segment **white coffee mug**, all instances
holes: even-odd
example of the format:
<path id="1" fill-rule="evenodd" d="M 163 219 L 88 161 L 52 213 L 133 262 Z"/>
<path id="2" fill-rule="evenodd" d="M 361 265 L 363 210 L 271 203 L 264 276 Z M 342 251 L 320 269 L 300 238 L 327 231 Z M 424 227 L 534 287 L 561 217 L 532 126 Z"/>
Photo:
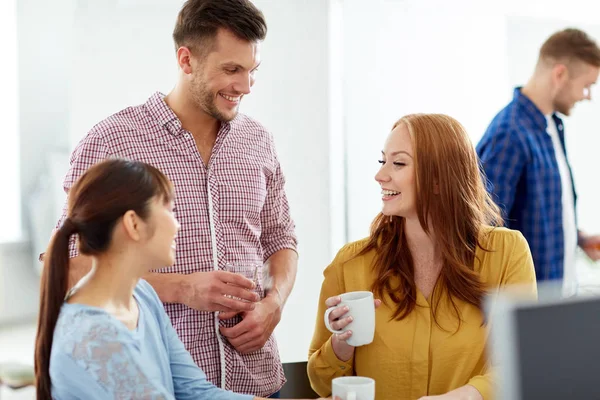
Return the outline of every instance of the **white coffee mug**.
<path id="1" fill-rule="evenodd" d="M 332 382 L 332 398 L 338 397 L 342 400 L 375 400 L 375 382 L 372 378 L 356 376 L 347 376 L 333 379 Z"/>
<path id="2" fill-rule="evenodd" d="M 375 328 L 375 309 L 373 293 L 368 291 L 358 291 L 345 293 L 341 295 L 341 303 L 335 307 L 331 307 L 327 309 L 324 315 L 324 321 L 328 330 L 336 334 L 340 334 L 352 329 L 352 335 L 347 341 L 348 344 L 355 347 L 368 344 L 373 341 Z M 353 316 L 353 321 L 341 330 L 334 330 L 331 326 L 329 320 L 330 313 L 339 307 L 347 306 L 349 310 L 344 317 Z"/>

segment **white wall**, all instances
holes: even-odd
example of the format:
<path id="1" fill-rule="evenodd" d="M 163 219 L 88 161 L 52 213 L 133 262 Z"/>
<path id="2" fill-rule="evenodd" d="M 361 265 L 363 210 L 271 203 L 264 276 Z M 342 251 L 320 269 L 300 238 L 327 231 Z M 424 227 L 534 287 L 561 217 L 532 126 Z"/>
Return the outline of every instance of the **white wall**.
<path id="1" fill-rule="evenodd" d="M 30 253 L 31 249 L 27 243 L 23 242 L 8 242 L 6 243 L 0 243 L 0 328 L 4 325 L 15 322 L 20 322 L 31 321 L 37 314 L 39 303 L 39 282 L 37 274 L 35 270 L 31 265 Z"/>
<path id="2" fill-rule="evenodd" d="M 173 69 L 165 56 L 173 54 L 170 38 L 173 21 L 165 15 L 174 15 L 181 5 L 176 2 L 140 2 L 127 1 L 63 0 L 56 2 L 40 0 L 17 0 L 18 31 L 20 175 L 19 166 L 9 169 L 20 183 L 24 225 L 29 232 L 17 242 L 12 241 L 0 244 L 0 323 L 7 323 L 17 317 L 21 319 L 31 318 L 37 311 L 37 293 L 39 278 L 35 271 L 41 265 L 35 261 L 37 253 L 43 250 L 58 217 L 52 202 L 61 195 L 62 179 L 67 170 L 57 171 L 66 161 L 59 151 L 69 152 L 91 126 L 109 114 L 126 106 L 144 101 L 155 90 L 168 90 L 173 82 Z M 10 216 L 18 220 L 21 213 L 15 210 Z M 165 61 L 156 65 L 149 62 L 155 58 Z M 3 299 L 9 299 L 12 306 L 2 306 Z M 137 14 L 139 7 L 146 8 L 142 15 Z"/>
<path id="3" fill-rule="evenodd" d="M 255 88 L 243 105 L 243 111 L 264 123 L 274 134 L 278 151 L 287 181 L 286 187 L 293 216 L 296 222 L 300 256 L 298 276 L 294 290 L 287 303 L 282 321 L 276 332 L 283 362 L 306 360 L 313 330 L 322 277 L 322 270 L 331 261 L 332 241 L 338 240 L 341 232 L 332 230 L 330 205 L 333 183 L 329 174 L 331 167 L 329 134 L 330 124 L 329 39 L 329 11 L 327 2 L 322 0 L 308 0 L 300 2 L 257 0 L 256 4 L 265 14 L 269 30 L 261 52 L 263 60 Z M 341 182 L 343 176 L 337 176 L 337 183 Z"/>
<path id="4" fill-rule="evenodd" d="M 18 86 L 16 77 L 18 76 L 17 53 L 17 30 L 16 17 L 17 13 L 16 0 L 4 0 L 0 5 L 0 52 L 3 56 L 3 61 L 0 67 L 0 86 L 3 90 L 3 98 L 0 102 L 0 106 L 3 111 L 2 131 L 0 135 L 2 146 L 0 146 L 0 169 L 4 171 L 17 171 L 13 174 L 3 174 L 3 184 L 4 194 L 0 199 L 0 218 L 2 222 L 0 229 L 0 242 L 21 238 L 20 200 L 19 195 L 20 185 L 18 171 L 19 166 L 18 149 L 19 144 L 18 125 Z"/>
<path id="5" fill-rule="evenodd" d="M 32 222 L 27 209 L 30 196 L 38 183 L 47 184 L 46 163 L 48 153 L 54 149 L 67 148 L 68 97 L 71 32 L 73 13 L 73 1 L 48 2 L 41 0 L 18 0 L 16 4 L 18 45 L 16 57 L 6 56 L 6 60 L 18 60 L 18 108 L 18 139 L 13 147 L 7 145 L 0 148 L 0 157 L 5 161 L 14 157 L 16 165 L 4 169 L 5 182 L 3 188 L 6 193 L 15 193 L 18 204 L 4 209 L 11 210 L 11 214 L 3 217 L 3 226 L 12 225 L 11 219 L 17 220 L 17 227 L 6 240 L 0 239 L 0 325 L 14 320 L 31 318 L 36 315 L 38 304 L 37 297 L 39 278 L 35 271 L 34 252 L 39 251 L 30 244 Z M 24 232 L 19 229 L 23 220 Z M 17 186 L 11 183 L 13 178 Z"/>
<path id="6" fill-rule="evenodd" d="M 360 51 L 345 51 L 345 80 L 347 97 L 346 110 L 346 131 L 348 142 L 348 187 L 349 239 L 355 240 L 367 235 L 370 223 L 380 209 L 380 187 L 374 180 L 384 140 L 394 122 L 405 114 L 420 112 L 434 112 L 452 115 L 464 124 L 476 141 L 493 115 L 509 98 L 510 92 L 507 87 L 505 44 L 506 36 L 503 17 L 484 10 L 478 2 L 462 8 L 455 2 L 391 2 L 376 0 L 370 3 L 370 9 L 365 13 L 363 1 L 350 0 L 345 3 L 346 46 Z"/>
<path id="7" fill-rule="evenodd" d="M 394 121 L 405 114 L 415 112 L 442 112 L 457 118 L 467 129 L 475 145 L 492 118 L 512 97 L 513 86 L 524 83 L 532 72 L 540 45 L 554 31 L 573 24 L 586 30 L 600 42 L 600 29 L 588 23 L 600 9 L 600 4 L 574 0 L 567 9 L 559 1 L 537 2 L 459 0 L 450 2 L 440 0 L 391 2 L 383 0 L 372 0 L 366 10 L 362 0 L 346 0 L 344 4 L 346 46 L 354 51 L 345 51 L 345 92 L 353 95 L 347 95 L 345 121 L 348 150 L 348 211 L 349 240 L 355 240 L 368 234 L 369 224 L 381 208 L 379 188 L 373 178 L 379 166 L 376 162 L 380 155 L 381 146 Z M 598 149 L 597 120 L 600 103 L 579 104 L 567 124 L 568 146 L 580 194 L 579 215 L 581 225 L 593 231 L 600 231 L 600 214 L 594 209 L 600 190 L 595 182 L 594 165 L 590 163 Z"/>
<path id="8" fill-rule="evenodd" d="M 20 119 L 20 156 L 22 195 L 25 203 L 45 168 L 46 154 L 52 149 L 63 149 L 68 146 L 67 133 L 69 110 L 70 61 L 74 4 L 74 0 L 63 0 L 56 2 L 49 2 L 42 0 L 18 0 L 19 81 Z"/>
<path id="9" fill-rule="evenodd" d="M 109 115 L 126 107 L 143 103 L 156 91 L 167 93 L 175 84 L 177 68 L 174 47 L 171 36 L 177 14 L 183 0 L 142 2 L 130 0 L 75 0 L 75 22 L 71 33 L 73 42 L 72 73 L 69 78 L 70 86 L 70 113 L 66 120 L 69 134 L 69 144 L 72 149 L 85 135 L 91 127 Z"/>

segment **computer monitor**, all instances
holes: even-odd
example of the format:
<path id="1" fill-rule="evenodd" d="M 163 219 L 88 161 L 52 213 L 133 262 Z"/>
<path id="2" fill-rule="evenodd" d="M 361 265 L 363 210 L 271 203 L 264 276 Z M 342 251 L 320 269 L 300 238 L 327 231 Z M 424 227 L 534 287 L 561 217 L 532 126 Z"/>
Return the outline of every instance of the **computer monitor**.
<path id="1" fill-rule="evenodd" d="M 592 295 L 581 297 L 562 298 L 560 291 L 550 286 L 543 286 L 539 288 L 540 298 L 537 302 L 516 298 L 508 294 L 501 294 L 492 302 L 488 302 L 490 317 L 492 362 L 497 372 L 497 400 L 529 400 L 600 399 L 600 296 Z"/>

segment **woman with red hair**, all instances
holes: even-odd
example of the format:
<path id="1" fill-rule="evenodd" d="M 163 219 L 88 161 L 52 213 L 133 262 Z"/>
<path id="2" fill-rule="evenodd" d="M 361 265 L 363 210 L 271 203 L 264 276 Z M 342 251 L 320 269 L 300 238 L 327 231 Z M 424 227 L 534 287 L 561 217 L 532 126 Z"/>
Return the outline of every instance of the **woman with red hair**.
<path id="1" fill-rule="evenodd" d="M 493 396 L 493 378 L 486 353 L 489 323 L 483 313 L 484 297 L 512 284 L 522 284 L 526 292 L 534 296 L 537 292 L 532 258 L 526 241 L 520 232 L 500 227 L 503 222 L 498 209 L 487 193 L 476 153 L 463 126 L 451 117 L 437 114 L 406 115 L 394 125 L 382 152 L 381 167 L 375 178 L 381 187 L 383 205 L 381 213 L 375 218 L 369 238 L 345 245 L 325 271 L 315 331 L 311 345 L 308 371 L 312 386 L 321 396 L 330 395 L 332 378 L 351 375 L 371 377 L 376 380 L 376 399 L 381 400 L 391 399 L 487 400 Z M 332 335 L 325 326 L 323 316 L 328 307 L 337 307 L 328 317 L 334 330 L 341 330 L 353 320 L 346 307 L 338 307 L 340 294 L 352 291 L 372 291 L 377 299 L 375 335 L 371 344 L 355 348 L 347 343 L 353 331 Z"/>

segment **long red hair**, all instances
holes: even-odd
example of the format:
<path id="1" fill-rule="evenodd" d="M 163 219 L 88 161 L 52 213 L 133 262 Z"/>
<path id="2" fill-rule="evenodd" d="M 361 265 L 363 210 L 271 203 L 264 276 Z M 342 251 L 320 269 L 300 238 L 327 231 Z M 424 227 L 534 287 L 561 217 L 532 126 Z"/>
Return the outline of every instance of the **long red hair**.
<path id="1" fill-rule="evenodd" d="M 482 228 L 490 225 L 501 226 L 503 222 L 498 206 L 494 203 L 485 188 L 483 171 L 474 148 L 463 126 L 453 118 L 439 114 L 412 114 L 402 118 L 394 124 L 393 129 L 402 123 L 407 127 L 413 145 L 416 188 L 416 205 L 419 222 L 426 233 L 435 232 L 436 243 L 441 252 L 443 265 L 431 299 L 434 319 L 437 323 L 436 312 L 443 291 L 447 292 L 460 324 L 460 314 L 455 299 L 471 304 L 481 310 L 485 288 L 474 269 L 475 256 L 477 247 L 486 250 L 481 243 Z M 380 213 L 373 222 L 369 239 L 361 255 L 373 251 L 375 255 L 373 268 L 378 276 L 371 290 L 382 299 L 386 293 L 397 306 L 392 318 L 400 320 L 409 315 L 416 305 L 417 292 L 413 259 L 407 244 L 404 217 L 389 217 Z"/>

